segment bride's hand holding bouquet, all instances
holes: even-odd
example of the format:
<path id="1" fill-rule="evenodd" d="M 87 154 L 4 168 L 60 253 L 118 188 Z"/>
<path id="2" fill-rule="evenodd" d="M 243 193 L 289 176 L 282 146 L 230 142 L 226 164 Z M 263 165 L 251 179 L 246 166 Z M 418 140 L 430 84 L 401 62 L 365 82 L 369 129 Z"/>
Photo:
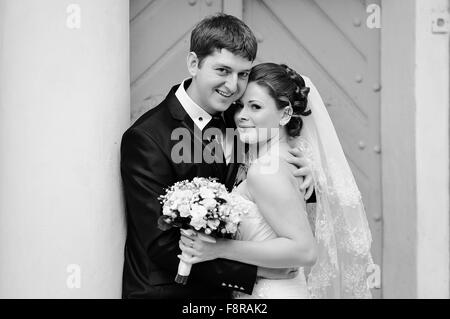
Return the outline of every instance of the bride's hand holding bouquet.
<path id="1" fill-rule="evenodd" d="M 163 207 L 162 214 L 158 221 L 158 225 L 161 230 L 166 230 L 175 227 L 181 228 L 181 232 L 186 236 L 198 236 L 203 242 L 215 243 L 215 238 L 232 238 L 237 231 L 241 218 L 242 214 L 246 213 L 248 209 L 240 197 L 229 193 L 224 185 L 212 179 L 204 178 L 195 178 L 191 181 L 181 181 L 176 183 L 165 191 L 167 192 L 159 198 Z M 176 283 L 186 284 L 192 265 L 183 261 L 183 259 L 188 260 L 191 256 L 186 255 L 183 251 L 178 269 L 178 273 L 175 279 Z"/>

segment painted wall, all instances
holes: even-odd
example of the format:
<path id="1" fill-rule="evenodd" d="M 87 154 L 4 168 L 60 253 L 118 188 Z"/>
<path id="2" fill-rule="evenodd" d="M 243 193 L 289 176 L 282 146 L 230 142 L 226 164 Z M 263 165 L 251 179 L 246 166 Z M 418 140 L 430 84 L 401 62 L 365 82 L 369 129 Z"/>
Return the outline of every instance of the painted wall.
<path id="1" fill-rule="evenodd" d="M 0 30 L 2 47 L 0 51 L 0 289 L 0 298 L 120 298 L 125 230 L 119 168 L 119 149 L 121 136 L 129 123 L 129 3 L 123 0 L 78 0 L 76 6 L 69 7 L 70 1 L 52 0 L 0 0 Z"/>

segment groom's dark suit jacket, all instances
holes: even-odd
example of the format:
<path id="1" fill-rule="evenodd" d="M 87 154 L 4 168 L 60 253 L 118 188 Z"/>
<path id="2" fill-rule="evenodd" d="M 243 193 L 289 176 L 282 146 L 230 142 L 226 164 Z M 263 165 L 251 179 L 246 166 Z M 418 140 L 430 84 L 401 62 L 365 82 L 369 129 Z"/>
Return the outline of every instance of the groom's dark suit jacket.
<path id="1" fill-rule="evenodd" d="M 174 86 L 163 102 L 140 117 L 123 135 L 121 147 L 121 170 L 126 204 L 127 222 L 127 234 L 123 275 L 123 298 L 229 298 L 232 289 L 251 294 L 256 277 L 257 267 L 246 264 L 220 259 L 193 265 L 187 286 L 182 286 L 174 282 L 179 261 L 176 255 L 180 254 L 179 243 L 180 233 L 177 227 L 163 232 L 157 226 L 157 221 L 162 211 L 158 196 L 164 193 L 164 189 L 178 181 L 200 177 L 216 177 L 229 188 L 233 184 L 237 169 L 237 164 L 225 164 L 200 162 L 194 163 L 194 151 L 201 152 L 206 143 L 202 143 L 197 134 L 199 130 L 181 105 L 175 95 L 178 86 Z M 182 128 L 190 134 L 191 152 L 191 161 L 176 163 L 171 155 L 173 146 L 181 141 L 171 139 L 172 132 L 178 128 Z"/>

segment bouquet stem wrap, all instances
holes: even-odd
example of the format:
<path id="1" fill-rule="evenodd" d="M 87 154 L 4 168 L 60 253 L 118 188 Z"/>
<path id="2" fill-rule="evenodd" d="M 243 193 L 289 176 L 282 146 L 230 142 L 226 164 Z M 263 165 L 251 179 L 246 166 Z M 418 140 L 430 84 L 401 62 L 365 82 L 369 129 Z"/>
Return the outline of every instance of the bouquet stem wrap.
<path id="1" fill-rule="evenodd" d="M 178 267 L 178 271 L 175 280 L 175 282 L 183 285 L 186 285 L 189 275 L 191 270 L 192 264 L 185 263 L 184 261 L 180 260 Z M 180 229 L 180 232 L 185 235 L 190 236 L 192 235 L 193 231 L 188 229 Z M 184 252 L 182 252 L 183 257 L 190 257 L 192 256 L 188 255 Z"/>
<path id="2" fill-rule="evenodd" d="M 184 261 L 180 260 L 177 274 L 175 278 L 175 282 L 184 285 L 186 285 L 189 275 L 191 270 L 192 264 L 185 263 Z M 215 239 L 209 236 L 204 235 L 200 233 L 199 233 L 195 236 L 197 236 L 203 241 L 209 242 L 211 243 L 215 243 Z M 191 236 L 195 234 L 195 232 L 191 229 L 180 229 L 181 233 L 186 235 L 187 236 Z M 187 253 L 182 252 L 183 257 L 187 257 L 189 258 L 192 256 L 185 254 Z"/>
<path id="3" fill-rule="evenodd" d="M 175 278 L 175 282 L 184 285 L 186 285 L 191 269 L 192 265 L 190 264 L 185 263 L 184 261 L 180 260 L 178 267 L 178 272 Z M 184 253 L 183 251 L 182 255 L 185 257 L 191 257 Z"/>

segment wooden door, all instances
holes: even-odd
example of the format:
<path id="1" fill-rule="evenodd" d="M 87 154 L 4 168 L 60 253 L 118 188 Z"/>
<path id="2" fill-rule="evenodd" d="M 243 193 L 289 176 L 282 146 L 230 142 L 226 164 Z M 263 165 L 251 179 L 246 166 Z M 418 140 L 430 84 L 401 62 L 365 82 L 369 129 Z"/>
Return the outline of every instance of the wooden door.
<path id="1" fill-rule="evenodd" d="M 316 86 L 324 99 L 362 194 L 374 240 L 372 250 L 376 264 L 382 266 L 382 234 L 380 146 L 380 29 L 369 29 L 366 24 L 368 14 L 365 10 L 369 4 L 379 4 L 379 0 L 366 1 L 362 0 L 281 0 L 274 1 L 252 0 L 197 0 L 130 0 L 132 120 L 160 102 L 166 95 L 170 87 L 188 76 L 185 63 L 189 45 L 189 36 L 193 26 L 204 16 L 225 9 L 242 18 L 255 33 L 259 42 L 257 62 L 269 61 L 286 63 L 300 73 L 308 76 Z M 381 297 L 381 291 L 375 291 L 375 297 Z"/>

